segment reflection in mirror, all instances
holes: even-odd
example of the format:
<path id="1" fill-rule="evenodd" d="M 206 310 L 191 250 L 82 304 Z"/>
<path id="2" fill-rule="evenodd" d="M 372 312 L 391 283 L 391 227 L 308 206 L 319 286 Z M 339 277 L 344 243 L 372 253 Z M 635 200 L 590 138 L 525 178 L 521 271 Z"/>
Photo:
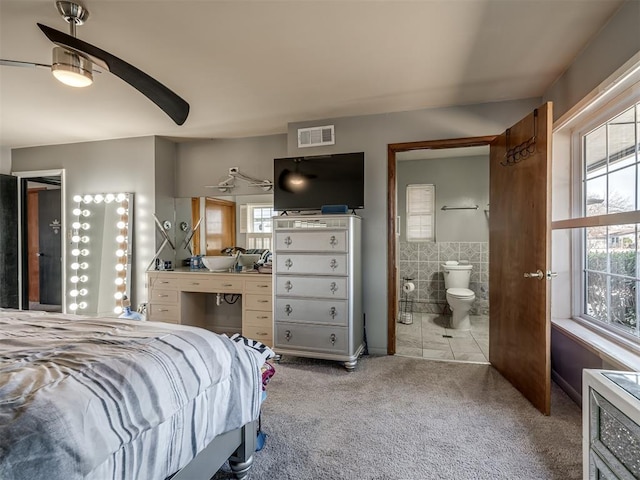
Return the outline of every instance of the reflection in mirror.
<path id="1" fill-rule="evenodd" d="M 70 303 L 67 308 L 72 312 L 85 315 L 101 315 L 120 314 L 124 311 L 125 301 L 131 297 L 130 287 L 131 273 L 131 245 L 129 241 L 132 227 L 133 193 L 94 194 L 76 195 L 73 199 L 77 206 L 73 211 L 74 219 L 72 223 L 71 270 L 69 290 Z"/>

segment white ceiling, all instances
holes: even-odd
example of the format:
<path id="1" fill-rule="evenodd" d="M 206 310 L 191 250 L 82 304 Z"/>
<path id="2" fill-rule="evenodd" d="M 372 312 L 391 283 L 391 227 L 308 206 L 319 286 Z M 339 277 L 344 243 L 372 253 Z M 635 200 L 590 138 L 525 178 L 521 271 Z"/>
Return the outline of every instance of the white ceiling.
<path id="1" fill-rule="evenodd" d="M 57 82 L 47 70 L 0 66 L 0 147 L 19 147 L 151 135 L 188 139 L 242 137 L 286 132 L 288 122 L 476 103 L 541 96 L 620 6 L 623 0 L 455 0 L 405 1 L 309 0 L 158 1 L 84 0 L 91 17 L 78 30 L 78 37 L 101 48 L 140 68 L 182 96 L 192 107 L 184 126 L 177 126 L 159 108 L 111 73 L 96 74 L 91 88 L 73 89 Z M 0 58 L 50 64 L 52 45 L 37 28 L 36 21 L 66 32 L 69 26 L 58 16 L 53 0 L 0 0 Z"/>

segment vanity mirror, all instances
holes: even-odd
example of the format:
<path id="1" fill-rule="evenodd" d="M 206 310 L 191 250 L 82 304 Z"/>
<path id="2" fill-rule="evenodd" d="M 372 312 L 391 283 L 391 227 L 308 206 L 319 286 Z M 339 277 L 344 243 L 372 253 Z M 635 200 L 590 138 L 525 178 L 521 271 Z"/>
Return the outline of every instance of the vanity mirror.
<path id="1" fill-rule="evenodd" d="M 132 232 L 133 208 L 133 193 L 128 193 L 81 194 L 73 197 L 75 204 L 71 229 L 69 256 L 71 260 L 68 292 L 69 304 L 67 309 L 71 312 L 86 315 L 119 315 L 123 312 L 126 298 L 131 298 L 130 284 L 131 278 L 131 245 L 129 241 Z"/>

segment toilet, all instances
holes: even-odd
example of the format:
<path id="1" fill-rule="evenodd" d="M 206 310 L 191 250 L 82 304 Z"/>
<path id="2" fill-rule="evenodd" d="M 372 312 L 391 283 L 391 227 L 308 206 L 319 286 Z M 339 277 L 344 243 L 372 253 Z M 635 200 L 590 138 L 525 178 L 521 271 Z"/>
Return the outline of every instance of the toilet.
<path id="1" fill-rule="evenodd" d="M 444 277 L 446 292 L 446 299 L 452 311 L 451 329 L 469 330 L 471 326 L 469 316 L 469 311 L 475 299 L 475 295 L 473 291 L 468 288 L 469 286 L 472 265 L 459 263 L 454 261 L 449 261 L 443 264 Z"/>

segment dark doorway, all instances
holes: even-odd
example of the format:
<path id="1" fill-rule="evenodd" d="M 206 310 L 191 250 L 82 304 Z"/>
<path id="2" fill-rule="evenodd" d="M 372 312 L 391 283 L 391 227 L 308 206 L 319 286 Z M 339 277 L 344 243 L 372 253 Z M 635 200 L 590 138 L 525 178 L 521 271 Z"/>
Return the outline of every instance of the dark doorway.
<path id="1" fill-rule="evenodd" d="M 46 308 L 61 306 L 61 264 L 62 260 L 61 239 L 63 233 L 61 229 L 61 192 L 59 188 L 54 190 L 38 190 L 38 241 L 39 249 L 38 253 L 39 283 L 39 303 Z"/>
<path id="2" fill-rule="evenodd" d="M 18 183 L 16 177 L 8 175 L 0 175 L 0 259 L 0 286 L 0 308 L 19 308 L 18 260 L 18 227 L 19 223 L 18 212 Z"/>

